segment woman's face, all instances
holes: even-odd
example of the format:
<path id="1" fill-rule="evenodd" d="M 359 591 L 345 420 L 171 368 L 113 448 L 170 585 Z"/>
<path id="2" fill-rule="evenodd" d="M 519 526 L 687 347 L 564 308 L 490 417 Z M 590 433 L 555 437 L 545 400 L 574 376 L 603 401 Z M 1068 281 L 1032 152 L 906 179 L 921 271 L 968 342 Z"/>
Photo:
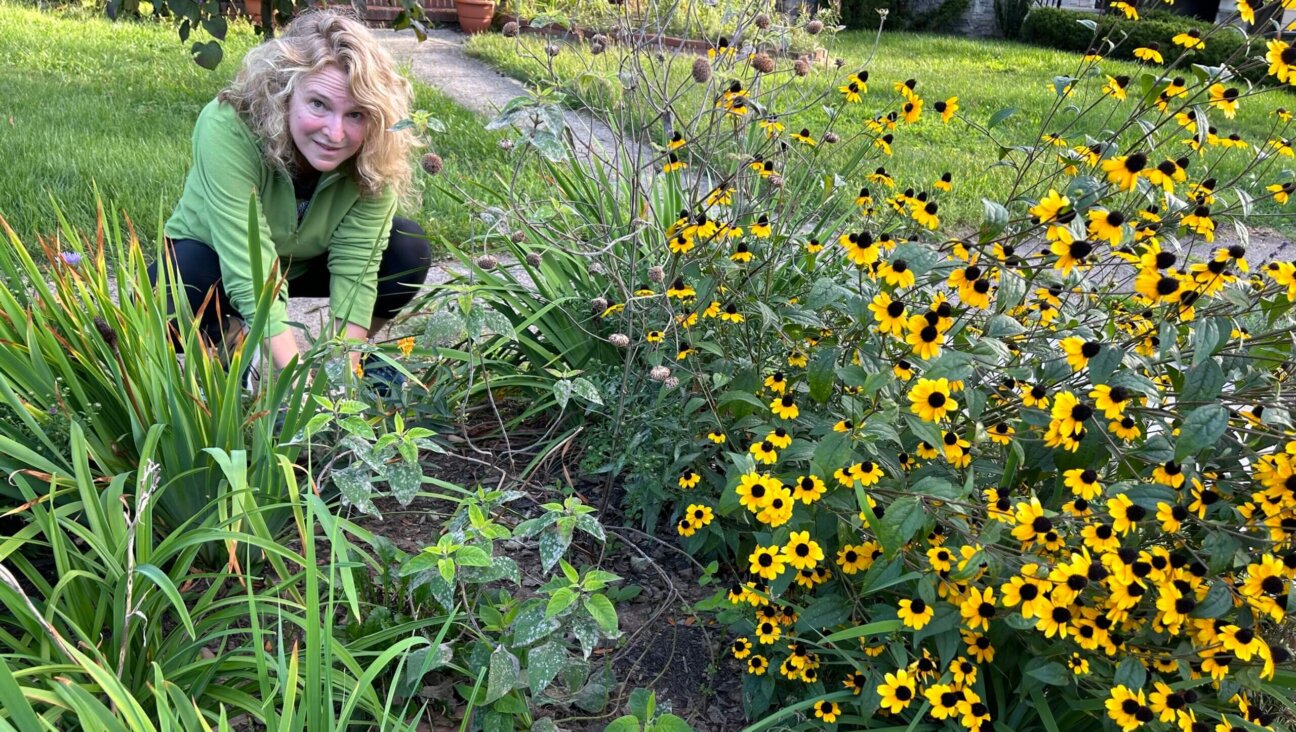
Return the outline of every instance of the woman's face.
<path id="1" fill-rule="evenodd" d="M 345 71 L 336 66 L 327 66 L 304 77 L 290 97 L 288 112 L 290 133 L 299 155 L 311 168 L 322 173 L 332 171 L 355 154 L 363 144 L 368 122 L 365 112 L 357 106 L 349 91 L 348 77 Z"/>

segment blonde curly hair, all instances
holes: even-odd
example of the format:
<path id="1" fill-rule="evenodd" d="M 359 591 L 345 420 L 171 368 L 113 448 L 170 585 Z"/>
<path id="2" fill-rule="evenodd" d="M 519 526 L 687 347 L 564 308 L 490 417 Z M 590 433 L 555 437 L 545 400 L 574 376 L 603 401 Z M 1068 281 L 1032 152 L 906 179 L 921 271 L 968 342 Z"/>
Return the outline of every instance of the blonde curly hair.
<path id="1" fill-rule="evenodd" d="M 409 117 L 412 86 L 397 70 L 393 59 L 363 24 L 350 16 L 332 9 L 308 11 L 291 22 L 280 36 L 249 51 L 231 84 L 217 95 L 219 100 L 231 104 L 262 143 L 265 163 L 294 175 L 298 170 L 297 155 L 288 124 L 288 105 L 291 95 L 306 76 L 327 66 L 335 66 L 348 74 L 350 94 L 369 120 L 364 141 L 353 160 L 356 181 L 363 197 L 376 197 L 391 188 L 402 204 L 409 205 L 414 192 L 411 151 L 419 142 L 410 130 L 395 131 L 391 128 Z"/>

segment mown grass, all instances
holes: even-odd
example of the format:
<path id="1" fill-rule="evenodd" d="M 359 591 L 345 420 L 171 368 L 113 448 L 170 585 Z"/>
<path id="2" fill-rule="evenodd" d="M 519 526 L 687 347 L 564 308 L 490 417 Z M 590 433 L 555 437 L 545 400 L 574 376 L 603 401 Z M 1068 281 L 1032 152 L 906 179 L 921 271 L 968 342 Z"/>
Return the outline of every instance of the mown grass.
<path id="1" fill-rule="evenodd" d="M 158 229 L 159 216 L 166 217 L 179 198 L 190 160 L 192 126 L 200 110 L 233 76 L 243 55 L 258 42 L 249 25 L 235 23 L 224 45 L 225 59 L 214 73 L 193 64 L 172 26 L 148 22 L 110 22 L 82 11 L 58 14 L 0 1 L 0 160 L 6 165 L 0 180 L 0 212 L 23 239 L 55 232 L 56 219 L 51 196 L 77 227 L 93 227 L 96 187 L 105 202 L 130 216 L 147 242 Z M 430 139 L 431 147 L 446 161 L 442 178 L 428 181 L 419 218 L 436 241 L 443 237 L 457 243 L 470 235 L 470 213 L 447 192 L 446 183 L 496 185 L 496 175 L 507 176 L 511 165 L 496 144 L 501 134 L 483 131 L 483 119 L 460 107 L 432 87 L 416 82 L 416 107 L 426 109 L 446 124 L 446 132 Z"/>
<path id="2" fill-rule="evenodd" d="M 942 218 L 961 227 L 978 224 L 982 216 L 981 197 L 1007 200 L 1016 173 L 999 165 L 1000 146 L 1033 145 L 1057 96 L 1051 87 L 1054 76 L 1078 74 L 1080 55 L 1009 42 L 906 33 L 883 33 L 874 53 L 875 33 L 848 32 L 837 35 L 830 56 L 843 59 L 842 69 L 821 66 L 805 78 L 795 80 L 791 105 L 801 110 L 781 115 L 790 132 L 807 127 L 818 138 L 828 127 L 830 116 L 813 98 L 826 88 L 837 89 L 848 73 L 867 66 L 870 72 L 869 93 L 862 104 L 843 106 L 835 91 L 825 101 L 843 112 L 831 128 L 845 140 L 864 131 L 864 119 L 899 108 L 902 103 L 892 84 L 914 78 L 926 104 L 921 121 L 895 129 L 894 155 L 864 164 L 847 182 L 864 186 L 863 175 L 882 164 L 897 178 L 898 186 L 930 191 L 932 182 L 947 170 L 954 175 L 955 195 L 942 197 Z M 614 50 L 594 58 L 578 46 L 567 46 L 552 61 L 545 58 L 543 42 L 530 37 L 513 40 L 485 34 L 471 39 L 467 51 L 513 76 L 534 83 L 546 83 L 548 60 L 562 88 L 586 91 L 578 95 L 587 103 L 607 108 L 625 98 L 616 74 L 626 59 Z M 1296 97 L 1275 93 L 1244 100 L 1235 121 L 1212 111 L 1210 118 L 1224 136 L 1235 131 L 1250 143 L 1264 145 L 1276 122 L 1271 113 L 1275 106 L 1296 107 Z M 685 89 L 681 109 L 710 108 L 711 100 L 702 98 L 701 87 L 688 80 L 694 55 L 677 55 L 646 63 L 672 89 Z M 1108 127 L 1121 121 L 1134 102 L 1133 96 L 1121 106 L 1108 99 L 1065 132 L 1072 144 L 1084 144 L 1086 135 L 1109 140 Z M 1193 158 L 1190 177 L 1200 181 L 1208 164 L 1214 177 L 1227 181 L 1243 168 L 1252 153 L 1208 148 L 1207 156 Z M 982 127 L 1001 109 L 1015 108 L 1019 111 L 991 131 L 995 141 L 958 120 L 944 126 L 931 105 L 950 96 L 958 96 L 962 114 Z M 1262 201 L 1255 220 L 1288 233 L 1296 231 L 1289 212 Z M 659 109 L 639 105 L 633 100 L 625 112 L 638 125 L 647 125 L 660 143 Z M 1100 93 L 1101 77 L 1078 82 L 1069 102 L 1085 109 Z M 1104 74 L 1136 76 L 1147 69 L 1128 62 L 1103 62 Z M 1060 131 L 1075 118 L 1073 112 L 1054 115 L 1046 131 Z M 851 145 L 819 146 L 817 154 L 848 157 Z M 750 70 L 717 70 L 720 79 L 738 78 L 749 84 Z M 780 83 L 791 75 L 791 61 L 781 59 L 773 82 Z M 1120 138 L 1127 143 L 1142 133 L 1135 126 Z M 1190 153 L 1177 143 L 1167 149 L 1177 156 Z M 1186 137 L 1172 122 L 1164 130 Z M 589 83 L 596 76 L 608 80 L 602 87 Z M 591 94 L 589 89 L 613 90 Z"/>

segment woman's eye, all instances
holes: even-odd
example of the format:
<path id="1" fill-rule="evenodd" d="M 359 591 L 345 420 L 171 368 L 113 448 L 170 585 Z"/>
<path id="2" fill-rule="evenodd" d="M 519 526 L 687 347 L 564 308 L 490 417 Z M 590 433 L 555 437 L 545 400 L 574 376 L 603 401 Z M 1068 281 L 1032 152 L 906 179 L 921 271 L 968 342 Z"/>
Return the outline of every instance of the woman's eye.
<path id="1" fill-rule="evenodd" d="M 354 111 L 350 113 L 349 112 L 348 117 L 354 120 L 360 120 L 364 119 L 365 114 L 361 111 Z"/>
<path id="2" fill-rule="evenodd" d="M 323 102 L 317 99 L 312 99 L 308 103 L 312 109 L 322 109 L 324 106 Z"/>

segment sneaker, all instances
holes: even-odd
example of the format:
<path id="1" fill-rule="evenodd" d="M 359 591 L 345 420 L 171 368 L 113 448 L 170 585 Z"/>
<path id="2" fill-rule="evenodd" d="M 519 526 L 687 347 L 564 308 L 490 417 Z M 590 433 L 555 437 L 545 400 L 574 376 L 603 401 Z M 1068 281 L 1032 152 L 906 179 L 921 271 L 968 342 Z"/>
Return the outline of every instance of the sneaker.
<path id="1" fill-rule="evenodd" d="M 261 379 L 261 367 L 262 347 L 254 348 L 247 366 L 242 376 L 242 386 L 245 392 L 251 394 L 256 392 L 259 387 Z"/>

